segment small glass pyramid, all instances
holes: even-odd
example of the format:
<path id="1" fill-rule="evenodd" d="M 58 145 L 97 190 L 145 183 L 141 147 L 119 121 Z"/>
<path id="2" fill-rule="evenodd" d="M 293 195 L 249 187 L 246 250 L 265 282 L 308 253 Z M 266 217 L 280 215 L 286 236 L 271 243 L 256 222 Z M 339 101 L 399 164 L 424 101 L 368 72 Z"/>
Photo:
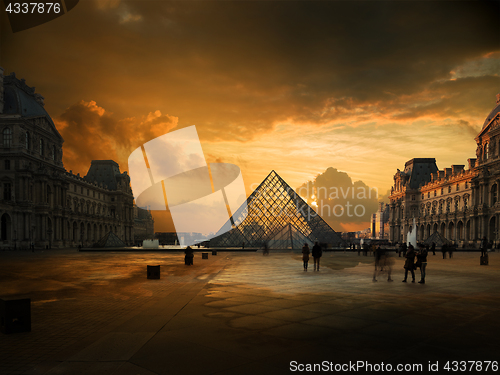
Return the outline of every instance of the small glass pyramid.
<path id="1" fill-rule="evenodd" d="M 303 199 L 273 170 L 249 197 L 246 204 L 234 213 L 230 220 L 233 227 L 229 232 L 219 234 L 210 240 L 210 247 L 263 247 L 265 243 L 271 249 L 301 249 L 305 242 L 310 246 L 316 242 L 334 247 L 342 246 L 344 242 L 341 238 Z"/>

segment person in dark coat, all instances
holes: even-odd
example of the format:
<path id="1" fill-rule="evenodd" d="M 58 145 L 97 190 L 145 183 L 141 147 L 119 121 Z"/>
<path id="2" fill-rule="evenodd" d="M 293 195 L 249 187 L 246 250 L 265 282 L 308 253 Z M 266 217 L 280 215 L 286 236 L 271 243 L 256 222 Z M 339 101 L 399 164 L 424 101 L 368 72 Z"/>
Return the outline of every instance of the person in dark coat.
<path id="1" fill-rule="evenodd" d="M 485 256 L 487 253 L 488 246 L 488 242 L 486 236 L 484 236 L 480 244 L 481 256 Z"/>
<path id="2" fill-rule="evenodd" d="M 193 265 L 193 260 L 194 256 L 192 248 L 189 246 L 187 246 L 185 250 L 185 265 Z"/>
<path id="3" fill-rule="evenodd" d="M 315 270 L 319 271 L 320 261 L 320 259 L 322 255 L 322 249 L 318 242 L 315 242 L 315 246 L 314 244 L 312 251 L 312 255 L 314 260 L 314 270 L 317 271 Z"/>
<path id="4" fill-rule="evenodd" d="M 421 274 L 421 280 L 418 282 L 424 285 L 425 281 L 428 251 L 427 248 L 423 247 L 422 246 L 417 254 L 417 265 L 418 263 L 420 268 Z"/>
<path id="5" fill-rule="evenodd" d="M 415 280 L 415 275 L 414 271 L 415 263 L 415 251 L 413 245 L 409 244 L 407 252 L 405 257 L 406 259 L 404 266 L 405 272 L 405 277 L 403 281 L 403 282 L 407 282 L 408 271 L 410 271 L 412 276 L 412 281 L 414 284 Z"/>
<path id="6" fill-rule="evenodd" d="M 441 248 L 442 253 L 443 257 L 443 259 L 446 259 L 446 254 L 448 250 L 447 247 L 449 246 L 445 243 L 444 243 Z"/>
<path id="7" fill-rule="evenodd" d="M 310 251 L 309 247 L 307 243 L 305 243 L 302 249 L 303 257 L 303 263 L 304 271 L 307 271 L 309 258 Z"/>
<path id="8" fill-rule="evenodd" d="M 431 250 L 434 256 L 435 254 L 436 256 L 435 252 L 436 246 L 435 242 L 432 242 Z"/>

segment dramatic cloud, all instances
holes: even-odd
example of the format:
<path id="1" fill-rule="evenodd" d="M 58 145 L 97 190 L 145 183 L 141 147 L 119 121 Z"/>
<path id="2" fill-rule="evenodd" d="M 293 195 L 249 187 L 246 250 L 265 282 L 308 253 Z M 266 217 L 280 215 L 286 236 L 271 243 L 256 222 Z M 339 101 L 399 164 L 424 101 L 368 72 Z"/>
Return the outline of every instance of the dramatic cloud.
<path id="1" fill-rule="evenodd" d="M 94 101 L 86 102 L 82 100 L 68 108 L 62 115 L 54 119 L 56 126 L 65 140 L 64 146 L 63 161 L 67 169 L 71 169 L 84 175 L 89 167 L 92 159 L 112 159 L 118 162 L 122 171 L 127 169 L 127 160 L 132 151 L 146 142 L 168 132 L 177 125 L 177 118 L 169 115 L 162 115 L 160 111 L 152 112 L 145 116 L 120 119 L 108 112 Z"/>

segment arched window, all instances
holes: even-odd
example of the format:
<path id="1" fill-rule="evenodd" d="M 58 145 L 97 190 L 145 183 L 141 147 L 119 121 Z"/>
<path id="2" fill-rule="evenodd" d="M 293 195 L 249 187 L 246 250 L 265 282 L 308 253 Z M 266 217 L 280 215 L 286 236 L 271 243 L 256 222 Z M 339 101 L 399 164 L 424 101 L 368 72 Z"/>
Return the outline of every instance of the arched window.
<path id="1" fill-rule="evenodd" d="M 3 146 L 6 147 L 11 147 L 12 145 L 12 132 L 10 128 L 5 128 L 3 131 Z"/>
<path id="2" fill-rule="evenodd" d="M 28 151 L 30 148 L 30 135 L 28 131 L 25 134 L 25 147 Z"/>
<path id="3" fill-rule="evenodd" d="M 494 205 L 497 201 L 497 186 L 498 185 L 494 184 L 491 189 L 491 204 Z"/>
<path id="4" fill-rule="evenodd" d="M 56 159 L 56 147 L 54 144 L 52 147 L 52 160 L 55 161 Z"/>

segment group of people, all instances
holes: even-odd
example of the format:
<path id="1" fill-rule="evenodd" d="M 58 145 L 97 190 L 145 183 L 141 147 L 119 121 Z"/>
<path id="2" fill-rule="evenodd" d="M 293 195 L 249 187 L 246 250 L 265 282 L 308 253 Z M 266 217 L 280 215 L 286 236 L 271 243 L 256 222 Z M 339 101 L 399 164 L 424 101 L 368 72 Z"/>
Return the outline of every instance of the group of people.
<path id="1" fill-rule="evenodd" d="M 315 244 L 312 249 L 312 252 L 311 252 L 307 243 L 305 243 L 302 249 L 303 259 L 303 263 L 304 271 L 307 271 L 308 268 L 309 256 L 311 254 L 314 260 L 314 271 L 319 271 L 320 263 L 320 259 L 322 255 L 322 249 L 318 242 L 315 242 Z"/>
<path id="2" fill-rule="evenodd" d="M 414 271 L 418 268 L 420 268 L 421 276 L 421 280 L 417 283 L 425 284 L 425 281 L 427 262 L 428 249 L 424 246 L 420 246 L 418 251 L 415 250 L 414 246 L 410 243 L 406 252 L 405 258 L 404 270 L 405 268 L 405 276 L 403 282 L 407 282 L 408 274 L 410 270 L 412 277 L 412 282 L 415 283 L 415 273 Z"/>

